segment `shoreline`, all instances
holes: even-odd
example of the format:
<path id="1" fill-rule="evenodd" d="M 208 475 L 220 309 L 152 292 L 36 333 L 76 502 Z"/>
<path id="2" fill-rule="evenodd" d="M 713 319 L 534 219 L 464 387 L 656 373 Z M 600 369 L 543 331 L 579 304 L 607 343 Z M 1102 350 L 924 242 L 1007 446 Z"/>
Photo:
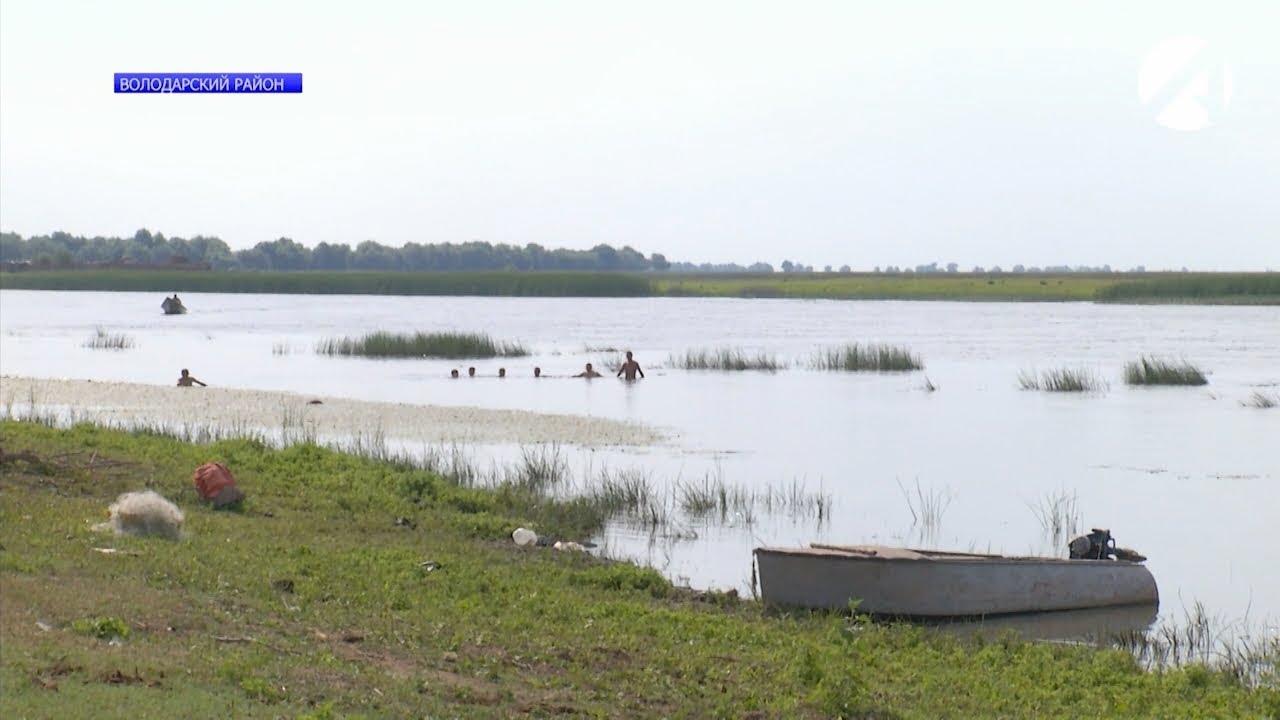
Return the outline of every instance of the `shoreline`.
<path id="1" fill-rule="evenodd" d="M 188 388 L 120 382 L 2 375 L 0 379 L 0 405 L 9 417 L 15 408 L 28 408 L 34 398 L 36 411 L 43 407 L 72 407 L 74 419 L 114 425 L 171 425 L 228 429 L 248 428 L 273 432 L 289 430 L 319 437 L 376 435 L 392 440 L 433 443 L 508 444 L 554 443 L 584 447 L 626 446 L 645 447 L 659 444 L 669 438 L 655 428 L 637 423 L 594 417 L 509 410 L 369 401 L 289 392 L 225 388 Z"/>

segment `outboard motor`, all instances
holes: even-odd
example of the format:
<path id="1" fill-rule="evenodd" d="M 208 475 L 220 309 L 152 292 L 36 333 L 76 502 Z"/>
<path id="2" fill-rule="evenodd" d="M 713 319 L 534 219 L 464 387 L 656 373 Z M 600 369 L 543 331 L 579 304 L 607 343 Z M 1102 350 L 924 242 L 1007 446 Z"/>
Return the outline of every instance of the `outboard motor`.
<path id="1" fill-rule="evenodd" d="M 1093 528 L 1090 534 L 1078 537 L 1069 542 L 1069 558 L 1074 559 L 1109 559 L 1115 555 L 1115 542 L 1108 529 Z"/>

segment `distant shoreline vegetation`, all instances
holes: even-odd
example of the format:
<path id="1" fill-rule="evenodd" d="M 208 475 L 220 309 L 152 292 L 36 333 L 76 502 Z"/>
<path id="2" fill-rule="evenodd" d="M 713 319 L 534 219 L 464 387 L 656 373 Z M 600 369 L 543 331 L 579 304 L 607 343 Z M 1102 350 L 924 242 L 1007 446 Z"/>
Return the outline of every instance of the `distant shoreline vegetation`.
<path id="1" fill-rule="evenodd" d="M 858 300 L 904 300 L 1159 303 L 1280 305 L 1280 273 L 989 274 L 955 273 L 916 274 L 856 273 L 706 273 L 561 271 L 423 272 L 319 271 L 275 272 L 114 269 L 0 271 L 0 289 L 182 293 L 348 294 L 355 295 L 564 297 L 642 297 L 646 296 Z M 199 312 L 198 304 L 189 303 L 193 312 Z"/>

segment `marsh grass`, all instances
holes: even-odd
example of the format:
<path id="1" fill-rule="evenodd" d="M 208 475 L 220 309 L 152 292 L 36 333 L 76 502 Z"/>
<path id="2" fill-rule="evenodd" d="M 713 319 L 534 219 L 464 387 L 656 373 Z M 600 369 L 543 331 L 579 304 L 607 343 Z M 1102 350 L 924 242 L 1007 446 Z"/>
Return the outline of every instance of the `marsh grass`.
<path id="1" fill-rule="evenodd" d="M 1168 620 L 1150 629 L 1108 634 L 1101 639 L 1099 644 L 1124 650 L 1132 655 L 1148 671 L 1167 672 L 1175 668 L 1198 667 L 1195 673 L 1213 671 L 1224 674 L 1233 682 L 1246 686 L 1277 685 L 1280 681 L 1280 637 L 1258 637 L 1248 630 L 1248 619 L 1233 623 L 1210 613 L 1198 600 L 1189 610 L 1184 607 L 1182 620 Z"/>
<path id="2" fill-rule="evenodd" d="M 1260 409 L 1268 409 L 1280 406 L 1280 393 L 1268 393 L 1261 391 L 1255 391 L 1245 403 L 1247 406 Z"/>
<path id="3" fill-rule="evenodd" d="M 681 355 L 673 355 L 669 361 L 672 367 L 688 370 L 735 371 L 760 371 L 775 372 L 786 367 L 785 363 L 781 361 L 773 354 L 760 351 L 753 354 L 741 348 L 731 347 L 722 347 L 713 349 L 688 349 Z"/>
<path id="4" fill-rule="evenodd" d="M 1109 387 L 1106 381 L 1087 369 L 1063 368 L 1044 371 L 1038 374 L 1033 371 L 1025 371 L 1019 374 L 1018 381 L 1021 389 L 1028 390 L 1054 392 L 1072 392 L 1095 393 L 1105 392 Z"/>
<path id="5" fill-rule="evenodd" d="M 869 344 L 863 345 L 854 343 L 836 347 L 830 347 L 817 351 L 811 358 L 811 367 L 820 370 L 857 372 L 905 372 L 924 369 L 923 361 L 907 347 L 882 344 Z"/>
<path id="6" fill-rule="evenodd" d="M 109 333 L 99 326 L 95 331 L 82 345 L 87 348 L 93 349 L 120 350 L 133 349 L 137 344 L 132 336 L 122 333 Z"/>
<path id="7" fill-rule="evenodd" d="M 1066 544 L 1079 533 L 1080 520 L 1078 506 L 1078 498 L 1075 492 L 1068 492 L 1065 488 L 1049 493 L 1035 504 L 1027 503 L 1029 507 L 1035 515 L 1046 537 L 1052 544 L 1055 549 L 1065 548 Z"/>
<path id="8" fill-rule="evenodd" d="M 1137 360 L 1126 363 L 1124 370 L 1124 380 L 1127 385 L 1172 385 L 1199 386 L 1207 384 L 1208 380 L 1204 372 L 1199 368 L 1184 360 L 1175 361 L 1156 357 L 1143 356 Z"/>
<path id="9" fill-rule="evenodd" d="M 316 345 L 316 354 L 384 358 L 418 358 L 423 357 L 456 359 L 465 358 L 517 357 L 529 355 L 529 350 L 519 343 L 498 341 L 485 334 L 454 332 L 418 333 L 410 334 L 376 331 L 357 338 L 348 337 L 324 339 Z"/>
<path id="10" fill-rule="evenodd" d="M 276 356 L 284 356 L 292 354 L 293 350 L 292 346 L 287 342 L 277 342 L 272 344 L 272 354 Z"/>
<path id="11" fill-rule="evenodd" d="M 952 500 L 952 496 L 948 488 L 923 490 L 917 477 L 915 482 L 914 495 L 898 480 L 896 481 L 912 516 L 912 528 L 922 542 L 933 542 L 940 531 L 943 517 Z"/>

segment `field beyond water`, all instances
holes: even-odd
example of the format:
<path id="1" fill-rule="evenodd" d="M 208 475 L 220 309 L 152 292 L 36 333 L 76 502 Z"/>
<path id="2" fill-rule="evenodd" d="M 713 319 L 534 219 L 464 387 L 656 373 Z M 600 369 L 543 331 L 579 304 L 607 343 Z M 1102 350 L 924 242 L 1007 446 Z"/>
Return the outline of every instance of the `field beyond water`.
<path id="1" fill-rule="evenodd" d="M 1105 274 L 991 273 L 872 274 L 849 273 L 705 274 L 566 272 L 222 272 L 96 270 L 0 272 L 0 289 L 307 294 L 575 297 L 619 297 L 664 296 L 835 299 L 1019 301 L 1091 301 L 1133 303 L 1280 304 L 1280 273 L 1109 273 Z"/>
<path id="2" fill-rule="evenodd" d="M 82 425 L 66 430 L 7 420 L 0 427 L 0 681 L 5 717 L 748 717 L 825 718 L 1046 717 L 1261 718 L 1280 714 L 1280 691 L 1273 684 L 1249 689 L 1222 672 L 1200 666 L 1145 672 L 1126 652 L 1053 644 L 972 640 L 837 615 L 777 616 L 736 595 L 677 590 L 654 571 L 547 548 L 516 548 L 509 533 L 521 524 L 551 535 L 570 531 L 557 507 L 521 501 L 513 492 L 462 489 L 421 470 L 362 459 L 303 443 L 278 451 L 244 439 L 203 445 Z M 187 514 L 187 536 L 179 541 L 115 537 L 90 530 L 117 493 L 149 487 L 177 502 Z M 226 462 L 250 497 L 240 512 L 214 512 L 197 504 L 189 479 L 193 467 L 210 460 Z"/>

